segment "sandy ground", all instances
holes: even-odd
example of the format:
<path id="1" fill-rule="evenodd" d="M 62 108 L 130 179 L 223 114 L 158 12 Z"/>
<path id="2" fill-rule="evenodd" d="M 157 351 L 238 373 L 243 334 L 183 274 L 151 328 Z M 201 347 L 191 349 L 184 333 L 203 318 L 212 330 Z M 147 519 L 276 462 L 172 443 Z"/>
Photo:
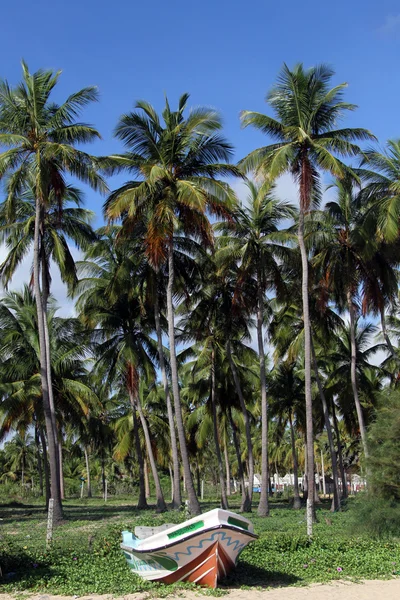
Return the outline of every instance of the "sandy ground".
<path id="1" fill-rule="evenodd" d="M 232 589 L 223 597 L 229 600 L 320 600 L 332 600 L 400 600 L 400 578 L 384 581 L 376 580 L 366 581 L 359 583 L 337 582 L 324 585 L 317 584 L 307 587 L 290 587 L 262 590 L 257 589 L 251 590 Z M 24 600 L 73 600 L 78 597 L 54 596 L 44 594 L 27 596 L 23 594 Z M 207 596 L 203 594 L 190 591 L 169 597 L 185 600 L 198 600 Z M 148 600 L 153 597 L 146 593 L 127 595 L 122 598 L 115 598 L 115 600 Z M 79 596 L 79 600 L 112 600 L 112 596 L 108 595 Z M 19 595 L 13 596 L 0 593 L 0 600 L 14 600 Z"/>

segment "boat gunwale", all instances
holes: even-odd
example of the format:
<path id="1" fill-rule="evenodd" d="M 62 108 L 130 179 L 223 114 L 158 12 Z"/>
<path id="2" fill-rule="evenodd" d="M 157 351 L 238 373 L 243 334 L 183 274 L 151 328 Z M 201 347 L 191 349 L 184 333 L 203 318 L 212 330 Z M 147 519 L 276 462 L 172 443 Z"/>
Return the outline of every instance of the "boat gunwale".
<path id="1" fill-rule="evenodd" d="M 129 551 L 135 553 L 147 554 L 170 548 L 174 546 L 178 545 L 185 541 L 189 540 L 210 531 L 214 531 L 220 529 L 225 529 L 233 531 L 249 537 L 256 540 L 259 536 L 256 534 L 235 526 L 222 524 L 221 524 L 208 527 L 203 530 L 191 533 L 188 536 L 165 545 L 161 545 L 154 548 L 144 549 L 137 548 L 132 546 L 128 546 L 122 543 L 120 545 L 121 549 Z"/>

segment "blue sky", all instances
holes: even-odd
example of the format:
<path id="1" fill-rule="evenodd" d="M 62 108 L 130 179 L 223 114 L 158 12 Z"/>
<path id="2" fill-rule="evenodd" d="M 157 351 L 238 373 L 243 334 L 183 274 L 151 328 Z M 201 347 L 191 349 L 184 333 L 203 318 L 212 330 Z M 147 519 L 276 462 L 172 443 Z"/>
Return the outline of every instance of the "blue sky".
<path id="1" fill-rule="evenodd" d="M 242 109 L 268 111 L 264 98 L 284 61 L 290 66 L 300 61 L 309 66 L 322 62 L 330 63 L 336 70 L 336 82 L 346 81 L 350 84 L 345 98 L 361 107 L 347 119 L 347 125 L 367 127 L 377 135 L 382 143 L 389 137 L 400 137 L 399 101 L 400 91 L 400 73 L 398 66 L 400 43 L 400 3 L 390 0 L 339 0 L 332 2 L 310 0 L 281 2 L 224 0 L 183 1 L 179 0 L 144 2 L 121 0 L 114 2 L 87 0 L 19 0 L 2 6 L 2 21 L 0 75 L 14 84 L 21 78 L 20 59 L 24 57 L 32 71 L 40 67 L 64 70 L 54 99 L 61 101 L 70 93 L 92 83 L 99 87 L 101 101 L 83 113 L 83 119 L 96 125 L 104 138 L 89 150 L 102 155 L 122 149 L 111 134 L 119 116 L 132 108 L 134 100 L 144 98 L 160 109 L 166 92 L 173 105 L 182 92 L 189 91 L 193 105 L 210 105 L 220 110 L 224 119 L 226 135 L 236 149 L 236 159 L 265 142 L 263 136 L 251 130 L 241 130 L 238 116 Z M 100 224 L 103 199 L 88 191 L 87 206 L 100 214 L 96 224 Z M 292 186 L 287 182 L 280 189 L 289 200 L 294 200 Z"/>
<path id="2" fill-rule="evenodd" d="M 166 92 L 173 103 L 183 91 L 189 91 L 192 104 L 206 104 L 217 108 L 223 113 L 226 135 L 235 146 L 237 159 L 264 142 L 262 136 L 252 131 L 240 129 L 239 112 L 243 109 L 266 110 L 264 98 L 284 61 L 290 66 L 300 61 L 308 66 L 321 62 L 330 63 L 336 69 L 337 81 L 349 82 L 347 98 L 361 107 L 348 120 L 348 124 L 368 127 L 382 140 L 400 135 L 399 103 L 400 81 L 398 62 L 400 43 L 400 3 L 393 1 L 355 0 L 324 2 L 314 0 L 275 2 L 256 0 L 245 2 L 221 0 L 185 1 L 179 0 L 144 2 L 121 0 L 114 2 L 87 0 L 21 0 L 3 5 L 2 18 L 0 75 L 15 84 L 20 78 L 20 59 L 24 58 L 32 70 L 42 67 L 64 70 L 56 96 L 61 100 L 69 93 L 89 84 L 98 85 L 102 101 L 85 112 L 84 119 L 96 125 L 105 140 L 92 148 L 92 152 L 107 153 L 121 149 L 119 143 L 112 138 L 112 131 L 119 115 L 132 107 L 134 100 L 144 97 L 160 109 Z M 87 201 L 91 208 L 100 210 L 101 200 L 91 194 Z"/>

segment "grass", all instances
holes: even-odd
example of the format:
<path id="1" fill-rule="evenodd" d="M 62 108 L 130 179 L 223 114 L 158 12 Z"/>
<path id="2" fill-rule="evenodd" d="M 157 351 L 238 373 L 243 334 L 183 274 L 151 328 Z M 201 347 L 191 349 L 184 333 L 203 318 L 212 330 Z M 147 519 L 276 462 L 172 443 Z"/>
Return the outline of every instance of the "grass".
<path id="1" fill-rule="evenodd" d="M 90 594 L 94 593 L 120 595 L 147 590 L 161 597 L 171 592 L 171 587 L 145 582 L 131 573 L 119 548 L 121 529 L 133 530 L 136 525 L 155 525 L 167 522 L 181 523 L 186 518 L 184 512 L 170 512 L 157 515 L 153 509 L 137 512 L 132 498 L 112 498 L 106 505 L 101 499 L 64 501 L 66 522 L 55 530 L 52 549 L 48 553 L 45 546 L 46 528 L 46 515 L 42 504 L 16 502 L 0 505 L 0 564 L 3 574 L 0 585 L 3 592 L 24 591 L 74 595 Z M 314 540 L 310 543 L 305 535 L 305 511 L 292 511 L 284 501 L 271 503 L 271 517 L 265 518 L 249 515 L 260 538 L 242 551 L 236 570 L 223 582 L 223 587 L 244 587 L 300 585 L 316 582 L 327 582 L 337 579 L 350 579 L 387 578 L 400 573 L 400 540 L 371 540 L 366 534 L 356 535 L 351 532 L 352 513 L 354 509 L 350 500 L 346 511 L 331 515 L 328 502 L 318 509 Z M 231 499 L 231 510 L 238 510 L 238 499 Z M 207 511 L 217 504 L 204 502 L 202 508 Z"/>

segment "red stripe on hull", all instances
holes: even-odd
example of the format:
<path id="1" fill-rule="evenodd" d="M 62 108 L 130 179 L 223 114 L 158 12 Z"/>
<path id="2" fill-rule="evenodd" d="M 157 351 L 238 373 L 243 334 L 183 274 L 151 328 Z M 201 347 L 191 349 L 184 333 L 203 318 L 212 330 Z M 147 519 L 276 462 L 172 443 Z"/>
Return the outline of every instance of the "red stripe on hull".
<path id="1" fill-rule="evenodd" d="M 221 544 L 219 547 L 219 552 L 218 556 L 219 560 L 218 579 L 222 579 L 224 577 L 234 568 L 235 564 L 229 556 L 225 552 Z"/>
<path id="2" fill-rule="evenodd" d="M 159 580 L 164 583 L 169 584 L 181 581 L 186 581 L 213 588 L 217 588 L 218 570 L 218 557 L 220 550 L 218 542 L 216 542 L 192 561 L 177 571 L 166 576 Z"/>

